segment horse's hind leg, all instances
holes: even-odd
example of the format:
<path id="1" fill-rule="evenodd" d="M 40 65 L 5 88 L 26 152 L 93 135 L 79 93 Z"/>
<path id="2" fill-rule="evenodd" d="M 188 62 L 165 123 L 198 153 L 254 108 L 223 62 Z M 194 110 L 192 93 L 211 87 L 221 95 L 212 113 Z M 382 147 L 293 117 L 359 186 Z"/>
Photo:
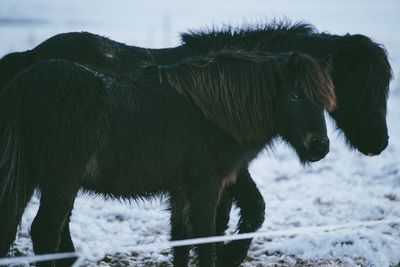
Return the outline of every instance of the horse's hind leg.
<path id="1" fill-rule="evenodd" d="M 79 188 L 78 183 L 69 176 L 61 174 L 61 172 L 54 171 L 52 175 L 48 174 L 42 177 L 44 182 L 40 185 L 41 193 L 40 206 L 31 228 L 31 233 L 35 254 L 40 254 L 55 253 L 59 251 L 61 233 L 66 222 L 73 205 L 74 199 Z M 47 262 L 38 263 L 37 266 L 54 266 L 55 262 L 49 261 Z M 71 265 L 70 261 L 67 265 Z"/>
<path id="2" fill-rule="evenodd" d="M 100 143 L 108 126 L 107 119 L 109 114 L 108 95 L 103 82 L 97 76 L 87 69 L 71 62 L 60 60 L 48 60 L 34 64 L 22 72 L 15 78 L 19 88 L 12 94 L 21 98 L 21 112 L 29 139 L 30 166 L 34 167 L 37 172 L 38 185 L 41 191 L 41 198 L 40 207 L 31 229 L 34 251 L 38 254 L 58 252 L 60 244 L 60 237 L 64 225 L 73 206 L 73 202 L 90 158 L 93 156 Z M 38 266 L 54 266 L 54 262 L 39 263 Z"/>
<path id="3" fill-rule="evenodd" d="M 248 233 L 257 231 L 261 226 L 264 221 L 265 209 L 265 203 L 261 194 L 249 173 L 247 168 L 243 168 L 239 173 L 236 183 L 226 190 L 230 191 L 235 200 L 236 204 L 240 209 L 240 219 L 238 225 L 238 233 Z M 238 266 L 245 259 L 252 240 L 250 239 L 232 241 L 223 246 L 218 252 L 218 261 L 220 266 Z"/>
<path id="4" fill-rule="evenodd" d="M 35 254 L 43 254 L 60 252 L 72 252 L 74 250 L 69 231 L 69 221 L 75 198 L 82 182 L 82 177 L 91 153 L 86 151 L 75 151 L 76 153 L 71 154 L 57 151 L 54 146 L 48 150 L 56 152 L 46 154 L 41 161 L 47 164 L 41 168 L 39 187 L 41 191 L 40 206 L 31 228 L 32 241 Z M 37 266 L 71 266 L 75 259 L 71 258 L 54 262 L 52 261 L 38 263 Z M 69 149 L 73 150 L 72 145 Z"/>
<path id="5" fill-rule="evenodd" d="M 7 199 L 2 199 L 0 202 L 0 214 L 1 212 L 0 219 L 0 258 L 7 255 L 11 245 L 15 239 L 18 228 L 19 223 L 23 214 L 24 209 L 22 209 L 16 215 L 16 210 L 14 205 L 13 200 Z M 27 205 L 33 192 L 35 187 L 32 185 L 28 185 L 25 192 L 24 191 L 25 197 L 20 197 L 25 199 L 17 199 L 21 207 L 25 208 Z M 15 218 L 11 223 L 9 217 Z"/>

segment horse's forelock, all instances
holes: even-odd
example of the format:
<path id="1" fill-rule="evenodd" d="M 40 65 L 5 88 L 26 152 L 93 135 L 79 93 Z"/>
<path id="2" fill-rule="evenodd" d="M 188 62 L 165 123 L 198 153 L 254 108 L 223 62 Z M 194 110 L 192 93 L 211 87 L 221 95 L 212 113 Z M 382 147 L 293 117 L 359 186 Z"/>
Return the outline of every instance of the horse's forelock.
<path id="1" fill-rule="evenodd" d="M 301 54 L 301 60 L 294 70 L 295 82 L 295 87 L 302 89 L 305 95 L 308 99 L 314 103 L 318 104 L 322 104 L 328 111 L 333 111 L 336 106 L 336 97 L 333 83 L 328 73 L 319 63 L 309 56 Z"/>

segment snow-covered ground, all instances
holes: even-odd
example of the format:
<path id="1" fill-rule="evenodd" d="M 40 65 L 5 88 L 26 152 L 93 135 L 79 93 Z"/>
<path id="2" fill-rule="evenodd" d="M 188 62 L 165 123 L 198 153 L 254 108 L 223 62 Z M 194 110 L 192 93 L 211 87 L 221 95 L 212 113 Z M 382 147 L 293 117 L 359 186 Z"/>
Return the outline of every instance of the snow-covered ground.
<path id="1" fill-rule="evenodd" d="M 231 23 L 240 25 L 243 21 L 256 22 L 283 15 L 294 20 L 306 20 L 316 25 L 319 30 L 342 34 L 347 32 L 365 34 L 384 44 L 388 50 L 395 76 L 391 86 L 388 110 L 390 145 L 380 156 L 368 158 L 355 151 L 349 151 L 330 123 L 331 152 L 325 159 L 304 169 L 299 164 L 293 152 L 283 145 L 277 145 L 275 153 L 263 153 L 251 166 L 251 172 L 267 203 L 267 218 L 260 232 L 311 226 L 328 225 L 374 220 L 400 220 L 400 94 L 400 37 L 398 29 L 400 22 L 400 2 L 396 0 L 388 1 L 290 1 L 226 1 L 204 0 L 194 3 L 182 0 L 158 1 L 86 1 L 71 0 L 63 2 L 46 0 L 33 1 L 25 0 L 0 0 L 0 56 L 8 52 L 28 49 L 54 34 L 68 31 L 85 30 L 108 36 L 116 40 L 140 46 L 153 47 L 173 46 L 179 43 L 178 32 L 213 24 Z M 169 250 L 145 253 L 141 252 L 118 253 L 136 245 L 169 240 L 169 216 L 160 200 L 128 204 L 98 197 L 79 196 L 76 201 L 71 224 L 72 237 L 77 250 L 95 258 L 106 252 L 110 255 L 99 261 L 86 261 L 83 266 L 170 266 L 172 257 Z M 400 266 L 400 223 L 370 227 L 350 227 L 328 232 L 304 233 L 293 236 L 268 239 L 256 239 L 253 243 L 244 266 Z M 21 229 L 14 250 L 18 254 L 31 255 L 32 251 L 29 235 L 30 224 L 37 211 L 38 199 L 34 197 L 23 218 Z M 231 230 L 237 221 L 237 210 L 232 211 Z"/>

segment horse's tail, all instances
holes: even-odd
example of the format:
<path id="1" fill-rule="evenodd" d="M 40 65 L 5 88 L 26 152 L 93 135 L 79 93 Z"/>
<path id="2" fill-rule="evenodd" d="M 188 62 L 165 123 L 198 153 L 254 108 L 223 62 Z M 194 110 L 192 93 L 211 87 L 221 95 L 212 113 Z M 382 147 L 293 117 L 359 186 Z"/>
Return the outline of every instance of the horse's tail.
<path id="1" fill-rule="evenodd" d="M 25 52 L 16 52 L 5 55 L 4 57 L 0 59 L 0 92 L 4 88 L 6 84 L 10 82 L 18 73 L 29 66 L 34 63 L 34 57 L 30 50 Z"/>
<path id="2" fill-rule="evenodd" d="M 13 80 L 0 90 L 0 257 L 5 256 L 15 238 L 19 223 L 25 208 L 33 192 L 34 188 L 32 181 L 28 181 L 28 175 L 29 169 L 26 160 L 26 143 L 24 129 L 21 114 L 22 91 L 18 89 L 18 84 Z"/>

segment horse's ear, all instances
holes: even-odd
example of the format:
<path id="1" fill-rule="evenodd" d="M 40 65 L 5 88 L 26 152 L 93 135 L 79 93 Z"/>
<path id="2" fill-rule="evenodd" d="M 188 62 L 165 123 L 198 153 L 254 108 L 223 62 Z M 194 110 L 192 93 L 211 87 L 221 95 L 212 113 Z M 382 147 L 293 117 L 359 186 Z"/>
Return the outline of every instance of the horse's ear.
<path id="1" fill-rule="evenodd" d="M 298 65 L 301 63 L 301 56 L 299 52 L 295 51 L 296 52 L 292 52 L 289 59 L 289 65 L 293 66 L 297 66 Z"/>
<path id="2" fill-rule="evenodd" d="M 328 56 L 320 60 L 320 63 L 322 67 L 326 72 L 330 74 L 332 70 L 332 65 L 333 59 L 331 54 L 328 55 Z"/>

